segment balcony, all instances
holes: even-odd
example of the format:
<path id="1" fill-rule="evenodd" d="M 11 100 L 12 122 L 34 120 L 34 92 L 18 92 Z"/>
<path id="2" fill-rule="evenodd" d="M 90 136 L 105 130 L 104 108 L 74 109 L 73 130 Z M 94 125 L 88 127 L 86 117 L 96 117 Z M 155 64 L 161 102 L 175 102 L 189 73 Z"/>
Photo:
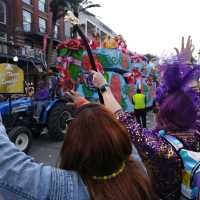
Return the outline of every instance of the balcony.
<path id="1" fill-rule="evenodd" d="M 6 56 L 11 57 L 18 56 L 19 58 L 30 59 L 34 59 L 35 62 L 39 64 L 40 63 L 42 63 L 42 59 L 45 56 L 42 50 L 43 49 L 35 48 L 31 48 L 30 46 L 26 46 L 20 47 L 18 48 L 13 45 L 8 43 L 9 42 L 2 42 L 1 40 L 0 45 L 0 56 Z"/>
<path id="2" fill-rule="evenodd" d="M 31 46 L 16 47 L 11 43 L 6 42 L 4 41 L 0 41 L 0 62 L 13 62 L 13 57 L 16 56 L 18 57 L 19 61 L 19 62 L 32 63 L 38 70 L 39 71 L 44 71 L 46 68 L 46 63 L 45 56 L 42 50 L 43 49 L 33 48 L 29 47 Z M 39 67 L 40 66 L 42 67 Z"/>

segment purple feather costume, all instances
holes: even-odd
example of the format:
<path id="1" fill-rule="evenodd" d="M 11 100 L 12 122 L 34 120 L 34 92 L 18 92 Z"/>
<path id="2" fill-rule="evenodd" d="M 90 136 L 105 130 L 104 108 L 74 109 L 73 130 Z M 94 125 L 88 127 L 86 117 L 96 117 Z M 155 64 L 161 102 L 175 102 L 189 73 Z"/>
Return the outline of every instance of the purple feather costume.
<path id="1" fill-rule="evenodd" d="M 137 123 L 133 115 L 129 113 L 120 112 L 118 115 L 120 122 L 124 124 L 130 134 L 132 142 L 136 147 L 146 166 L 151 177 L 153 187 L 158 198 L 168 200 L 178 200 L 180 197 L 181 175 L 181 161 L 179 157 L 171 145 L 159 136 L 159 132 L 155 130 L 151 130 L 143 129 Z M 188 133 L 183 134 L 176 137 L 182 141 L 184 145 L 188 150 L 199 151 L 200 141 L 200 135 L 198 131 L 194 130 L 188 130 Z"/>
<path id="2" fill-rule="evenodd" d="M 196 112 L 199 105 L 199 99 L 195 92 L 186 84 L 197 76 L 199 77 L 199 66 L 188 66 L 175 61 L 173 64 L 166 64 L 161 67 L 164 69 L 161 86 L 157 89 L 157 97 L 156 99 L 159 104 L 159 108 L 160 118 L 158 118 L 157 128 L 154 130 L 142 129 L 137 123 L 134 116 L 129 113 L 119 112 L 117 115 L 119 120 L 127 129 L 131 137 L 133 144 L 135 145 L 147 168 L 152 181 L 152 185 L 154 189 L 158 199 L 169 200 L 177 200 L 180 198 L 181 180 L 182 176 L 181 173 L 182 166 L 181 160 L 172 146 L 164 139 L 160 137 L 159 132 L 163 128 L 167 133 L 175 136 L 181 141 L 186 149 L 194 151 L 200 151 L 200 134 L 197 129 L 194 129 L 197 118 Z"/>

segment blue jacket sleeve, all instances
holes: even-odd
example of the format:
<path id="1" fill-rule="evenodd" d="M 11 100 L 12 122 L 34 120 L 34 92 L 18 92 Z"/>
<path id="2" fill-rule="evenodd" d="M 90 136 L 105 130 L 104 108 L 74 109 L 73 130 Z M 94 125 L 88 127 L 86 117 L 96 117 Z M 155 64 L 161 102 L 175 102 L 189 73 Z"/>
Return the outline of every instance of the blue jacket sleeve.
<path id="1" fill-rule="evenodd" d="M 13 143 L 12 144 L 7 136 L 4 126 L 0 121 L 0 194 L 5 200 L 24 199 L 30 200 L 40 199 L 42 200 L 47 198 L 49 191 L 50 184 L 51 180 L 51 167 L 45 166 L 44 165 L 35 163 L 32 158 L 28 156 L 22 152 L 18 151 Z"/>
<path id="2" fill-rule="evenodd" d="M 18 150 L 15 146 L 9 139 L 6 133 L 5 127 L 3 125 L 0 119 L 0 199 L 7 200 L 60 200 L 64 199 L 68 200 L 89 199 L 89 195 L 85 186 L 80 177 L 76 172 L 57 169 L 53 167 L 40 164 L 36 163 L 31 157 Z"/>

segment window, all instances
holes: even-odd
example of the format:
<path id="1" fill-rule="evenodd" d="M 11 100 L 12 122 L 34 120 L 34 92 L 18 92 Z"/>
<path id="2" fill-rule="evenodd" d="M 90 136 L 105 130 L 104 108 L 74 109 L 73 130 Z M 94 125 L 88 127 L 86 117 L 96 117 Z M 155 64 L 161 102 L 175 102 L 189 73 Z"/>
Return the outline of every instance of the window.
<path id="1" fill-rule="evenodd" d="M 86 34 L 85 32 L 86 32 L 85 28 L 86 30 L 86 25 L 83 23 L 84 24 L 80 24 L 80 28 L 83 33 Z"/>
<path id="2" fill-rule="evenodd" d="M 2 42 L 6 42 L 7 40 L 7 34 L 3 32 L 0 32 L 0 43 L 1 43 L 0 46 L 0 53 L 5 54 L 9 53 L 8 52 L 8 48 L 7 44 L 3 43 Z"/>
<path id="3" fill-rule="evenodd" d="M 9 53 L 8 52 L 8 46 L 5 44 L 0 44 L 0 53 L 5 54 Z"/>
<path id="4" fill-rule="evenodd" d="M 71 25 L 69 22 L 64 22 L 64 31 L 65 39 L 69 39 L 70 37 L 70 33 L 71 35 L 70 31 L 72 26 Z"/>
<path id="5" fill-rule="evenodd" d="M 104 39 L 105 39 L 107 34 L 105 32 L 101 31 L 100 36 L 101 34 L 101 40 L 104 41 Z"/>
<path id="6" fill-rule="evenodd" d="M 32 14 L 29 12 L 25 10 L 23 10 L 23 30 L 26 32 L 30 32 L 31 31 L 32 21 Z"/>
<path id="7" fill-rule="evenodd" d="M 96 32 L 96 27 L 92 22 L 91 24 L 88 20 L 87 22 L 87 36 L 90 40 L 92 38 L 92 34 Z"/>
<path id="8" fill-rule="evenodd" d="M 39 30 L 41 33 L 45 33 L 46 31 L 46 24 L 47 24 L 45 19 L 39 17 Z"/>
<path id="9" fill-rule="evenodd" d="M 46 0 L 39 0 L 38 3 L 38 7 L 40 11 L 45 12 L 46 2 Z"/>
<path id="10" fill-rule="evenodd" d="M 4 2 L 0 1 L 0 23 L 6 24 L 6 6 Z"/>
<path id="11" fill-rule="evenodd" d="M 24 3 L 31 4 L 32 3 L 31 0 L 23 0 Z"/>
<path id="12" fill-rule="evenodd" d="M 7 34 L 3 32 L 0 32 L 0 40 L 2 41 L 6 41 L 7 39 Z"/>
<path id="13" fill-rule="evenodd" d="M 59 25 L 60 24 L 56 24 L 54 32 L 54 38 L 58 38 Z"/>

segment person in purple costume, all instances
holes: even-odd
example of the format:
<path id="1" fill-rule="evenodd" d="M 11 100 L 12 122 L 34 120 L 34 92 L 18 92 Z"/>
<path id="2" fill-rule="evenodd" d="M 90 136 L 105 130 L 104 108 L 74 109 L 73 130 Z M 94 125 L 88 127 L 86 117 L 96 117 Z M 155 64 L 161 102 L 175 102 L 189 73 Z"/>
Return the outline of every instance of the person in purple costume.
<path id="1" fill-rule="evenodd" d="M 39 120 L 40 115 L 42 110 L 44 106 L 48 104 L 49 94 L 49 90 L 47 85 L 44 80 L 40 80 L 37 85 L 36 92 L 34 98 L 35 102 L 34 100 L 35 111 L 34 116 L 36 120 Z"/>
<path id="2" fill-rule="evenodd" d="M 40 80 L 37 85 L 35 96 L 34 95 L 35 101 L 44 101 L 48 99 L 49 97 L 49 92 L 48 85 L 47 87 L 45 81 L 41 80 Z"/>
<path id="3" fill-rule="evenodd" d="M 162 130 L 176 137 L 184 144 L 184 148 L 195 151 L 200 151 L 200 134 L 197 129 L 194 129 L 197 117 L 197 104 L 199 105 L 195 91 L 190 88 L 188 83 L 193 77 L 197 68 L 189 62 L 193 52 L 191 39 L 189 36 L 186 47 L 184 47 L 184 39 L 182 39 L 182 48 L 180 52 L 177 49 L 178 58 L 184 58 L 184 60 L 175 61 L 170 64 L 165 64 L 162 66 L 165 70 L 163 76 L 163 81 L 157 91 L 157 99 L 156 97 L 158 108 L 156 128 L 152 130 L 146 129 L 142 129 L 140 125 L 137 122 L 134 116 L 129 113 L 123 112 L 120 106 L 113 96 L 110 89 L 108 87 L 102 94 L 105 106 L 114 112 L 116 112 L 117 117 L 122 124 L 127 128 L 133 143 L 136 147 L 146 166 L 151 177 L 157 199 L 170 200 L 176 200 L 180 199 L 181 191 L 181 161 L 174 149 L 165 139 L 160 136 L 159 131 Z M 95 87 L 100 88 L 106 84 L 106 81 L 100 73 L 93 72 L 93 83 Z"/>

